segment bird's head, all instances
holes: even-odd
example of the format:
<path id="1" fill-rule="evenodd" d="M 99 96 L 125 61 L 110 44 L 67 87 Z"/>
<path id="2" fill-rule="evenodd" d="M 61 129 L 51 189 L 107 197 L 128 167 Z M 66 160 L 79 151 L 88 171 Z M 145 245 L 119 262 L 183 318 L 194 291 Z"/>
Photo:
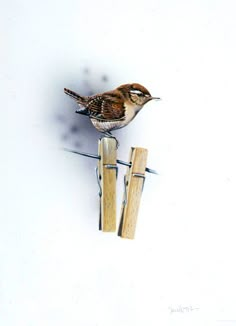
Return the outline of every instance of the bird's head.
<path id="1" fill-rule="evenodd" d="M 118 89 L 123 95 L 124 97 L 136 106 L 141 107 L 151 100 L 156 99 L 156 100 L 160 100 L 160 98 L 151 96 L 150 92 L 143 86 L 137 83 L 132 83 L 134 84 L 127 84 L 119 86 Z"/>

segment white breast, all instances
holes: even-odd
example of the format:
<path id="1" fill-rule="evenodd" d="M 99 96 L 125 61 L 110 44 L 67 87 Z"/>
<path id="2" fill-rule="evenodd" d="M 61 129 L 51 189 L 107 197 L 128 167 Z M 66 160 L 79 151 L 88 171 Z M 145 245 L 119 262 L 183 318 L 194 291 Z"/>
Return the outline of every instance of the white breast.
<path id="1" fill-rule="evenodd" d="M 103 121 L 91 118 L 91 121 L 95 128 L 100 131 L 103 132 L 110 131 L 124 127 L 121 125 L 121 121 Z"/>

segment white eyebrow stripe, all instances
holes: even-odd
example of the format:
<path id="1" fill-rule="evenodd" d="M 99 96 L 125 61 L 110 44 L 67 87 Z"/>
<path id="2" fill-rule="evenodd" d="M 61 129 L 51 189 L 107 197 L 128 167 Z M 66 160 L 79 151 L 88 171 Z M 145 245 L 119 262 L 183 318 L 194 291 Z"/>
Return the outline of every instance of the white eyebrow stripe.
<path id="1" fill-rule="evenodd" d="M 144 93 L 139 90 L 130 90 L 130 93 L 134 94 L 143 95 L 143 94 Z"/>

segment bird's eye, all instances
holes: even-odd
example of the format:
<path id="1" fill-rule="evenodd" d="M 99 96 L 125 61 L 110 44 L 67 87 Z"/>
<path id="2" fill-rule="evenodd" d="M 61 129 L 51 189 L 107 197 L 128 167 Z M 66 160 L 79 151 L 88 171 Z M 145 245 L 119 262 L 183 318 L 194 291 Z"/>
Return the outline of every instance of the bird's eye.
<path id="1" fill-rule="evenodd" d="M 133 89 L 135 90 L 130 90 L 131 95 L 132 94 L 135 94 L 140 96 L 144 96 L 143 92 L 139 91 L 141 90 L 137 90 Z"/>

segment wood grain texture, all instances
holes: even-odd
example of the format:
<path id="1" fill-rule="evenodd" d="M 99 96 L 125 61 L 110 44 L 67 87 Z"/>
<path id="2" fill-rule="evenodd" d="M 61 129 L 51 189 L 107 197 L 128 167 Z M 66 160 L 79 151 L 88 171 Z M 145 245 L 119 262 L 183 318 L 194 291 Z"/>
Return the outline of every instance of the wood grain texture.
<path id="1" fill-rule="evenodd" d="M 117 144 L 114 138 L 103 137 L 99 142 L 99 154 L 101 158 L 98 163 L 99 175 L 101 179 L 101 186 L 102 190 L 101 201 L 101 227 L 102 231 L 107 232 L 116 232 L 116 170 L 115 168 L 117 165 L 116 161 L 117 157 Z"/>
<path id="2" fill-rule="evenodd" d="M 138 214 L 143 187 L 145 179 L 145 171 L 148 153 L 147 149 L 141 148 L 132 148 L 131 150 L 130 161 L 132 166 L 128 168 L 126 176 L 126 196 L 124 193 L 124 198 L 122 207 L 119 234 L 122 238 L 134 239 L 137 221 Z"/>

